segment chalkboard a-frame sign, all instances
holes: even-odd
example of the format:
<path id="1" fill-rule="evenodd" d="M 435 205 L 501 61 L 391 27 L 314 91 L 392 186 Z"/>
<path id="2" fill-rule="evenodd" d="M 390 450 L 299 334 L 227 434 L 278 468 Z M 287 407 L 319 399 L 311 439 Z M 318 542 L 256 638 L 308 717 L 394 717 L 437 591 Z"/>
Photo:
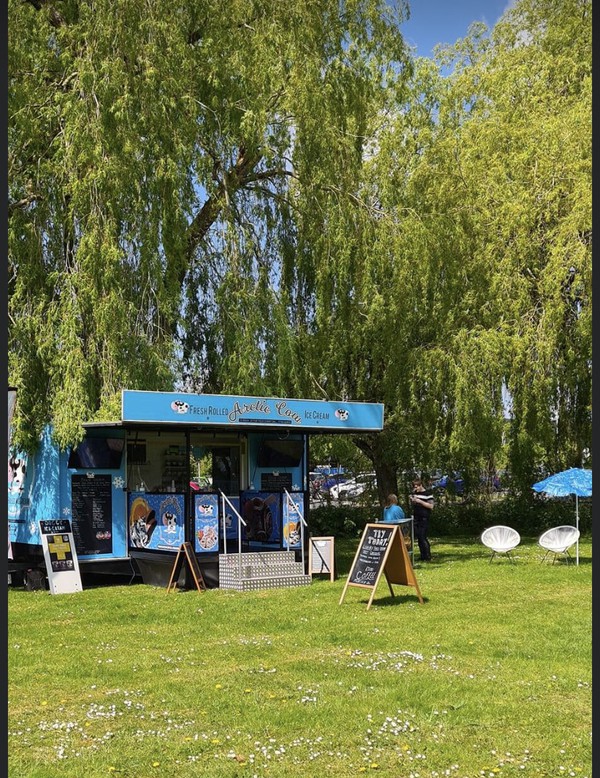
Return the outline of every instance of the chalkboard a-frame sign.
<path id="1" fill-rule="evenodd" d="M 392 597 L 395 596 L 391 584 L 413 586 L 416 590 L 419 602 L 424 603 L 420 591 L 399 526 L 375 523 L 366 525 L 339 603 L 342 603 L 348 587 L 352 586 L 372 590 L 367 607 L 370 608 L 377 586 L 382 575 L 386 578 Z"/>
<path id="2" fill-rule="evenodd" d="M 182 570 L 184 562 L 186 562 L 191 573 L 198 591 L 204 591 L 206 587 L 199 565 L 192 546 L 190 542 L 184 542 L 180 547 L 177 554 L 167 588 L 167 593 L 171 592 L 176 590 L 178 579 Z"/>

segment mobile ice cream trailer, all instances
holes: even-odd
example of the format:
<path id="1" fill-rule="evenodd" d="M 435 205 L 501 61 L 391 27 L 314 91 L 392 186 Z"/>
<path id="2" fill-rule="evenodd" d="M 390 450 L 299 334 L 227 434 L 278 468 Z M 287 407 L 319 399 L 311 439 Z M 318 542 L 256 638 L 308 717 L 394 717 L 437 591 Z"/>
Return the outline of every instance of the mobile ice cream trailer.
<path id="1" fill-rule="evenodd" d="M 40 521 L 69 519 L 82 575 L 88 572 L 130 572 L 152 585 L 168 585 L 177 554 L 184 543 L 190 543 L 207 587 L 247 589 L 309 583 L 305 562 L 309 531 L 309 444 L 310 434 L 376 432 L 383 428 L 383 405 L 374 403 L 338 402 L 299 399 L 123 390 L 121 421 L 84 424 L 85 437 L 76 447 L 61 452 L 53 442 L 50 428 L 45 431 L 34 455 L 12 450 L 9 454 L 8 481 L 9 540 L 14 560 L 41 560 Z M 189 570 L 183 565 L 180 584 L 189 585 Z"/>

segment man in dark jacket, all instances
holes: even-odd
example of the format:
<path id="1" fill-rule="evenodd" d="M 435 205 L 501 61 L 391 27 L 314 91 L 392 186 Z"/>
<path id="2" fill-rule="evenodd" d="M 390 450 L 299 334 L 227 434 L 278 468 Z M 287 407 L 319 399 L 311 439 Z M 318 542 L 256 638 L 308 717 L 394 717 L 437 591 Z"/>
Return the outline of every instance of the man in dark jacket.
<path id="1" fill-rule="evenodd" d="M 429 517 L 434 505 L 434 500 L 432 490 L 426 489 L 421 479 L 415 479 L 413 483 L 413 493 L 409 496 L 413 509 L 414 534 L 419 548 L 421 561 L 426 562 L 431 561 L 431 555 L 430 544 L 427 536 L 428 530 Z"/>

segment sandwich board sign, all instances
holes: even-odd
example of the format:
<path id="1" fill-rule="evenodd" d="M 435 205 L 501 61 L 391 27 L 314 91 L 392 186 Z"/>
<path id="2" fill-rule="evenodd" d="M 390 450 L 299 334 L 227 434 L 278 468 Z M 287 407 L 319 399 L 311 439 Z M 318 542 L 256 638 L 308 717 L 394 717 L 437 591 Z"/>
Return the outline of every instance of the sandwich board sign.
<path id="1" fill-rule="evenodd" d="M 317 574 L 328 574 L 330 577 L 330 581 L 334 581 L 334 537 L 330 536 L 326 537 L 311 537 L 309 545 L 309 572 L 311 576 Z"/>
<path id="2" fill-rule="evenodd" d="M 177 582 L 183 567 L 184 562 L 186 562 L 191 573 L 198 591 L 204 591 L 206 587 L 198 562 L 197 558 L 190 542 L 184 542 L 180 547 L 176 556 L 169 582 L 167 588 L 167 593 L 177 590 Z"/>
<path id="3" fill-rule="evenodd" d="M 342 603 L 348 587 L 352 586 L 372 590 L 366 609 L 370 608 L 376 589 L 382 575 L 384 575 L 389 587 L 391 595 L 395 597 L 392 584 L 411 586 L 415 588 L 420 603 L 424 604 L 421 594 L 399 525 L 393 525 L 382 523 L 372 523 L 365 526 L 351 569 L 339 602 Z"/>
<path id="4" fill-rule="evenodd" d="M 82 591 L 82 586 L 76 550 L 70 521 L 66 519 L 58 519 L 54 520 L 40 520 L 39 525 L 44 557 L 51 594 L 71 593 Z"/>

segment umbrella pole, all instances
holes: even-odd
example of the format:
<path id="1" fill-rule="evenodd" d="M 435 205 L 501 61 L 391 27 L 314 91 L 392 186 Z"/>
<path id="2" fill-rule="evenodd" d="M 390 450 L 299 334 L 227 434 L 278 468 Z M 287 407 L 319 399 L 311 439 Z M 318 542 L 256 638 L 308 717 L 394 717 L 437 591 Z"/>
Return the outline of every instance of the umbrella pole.
<path id="1" fill-rule="evenodd" d="M 578 496 L 577 494 L 575 495 L 576 499 L 576 525 L 577 529 L 579 529 L 579 525 L 578 504 Z M 579 537 L 577 538 L 576 549 L 576 565 L 579 566 Z"/>

